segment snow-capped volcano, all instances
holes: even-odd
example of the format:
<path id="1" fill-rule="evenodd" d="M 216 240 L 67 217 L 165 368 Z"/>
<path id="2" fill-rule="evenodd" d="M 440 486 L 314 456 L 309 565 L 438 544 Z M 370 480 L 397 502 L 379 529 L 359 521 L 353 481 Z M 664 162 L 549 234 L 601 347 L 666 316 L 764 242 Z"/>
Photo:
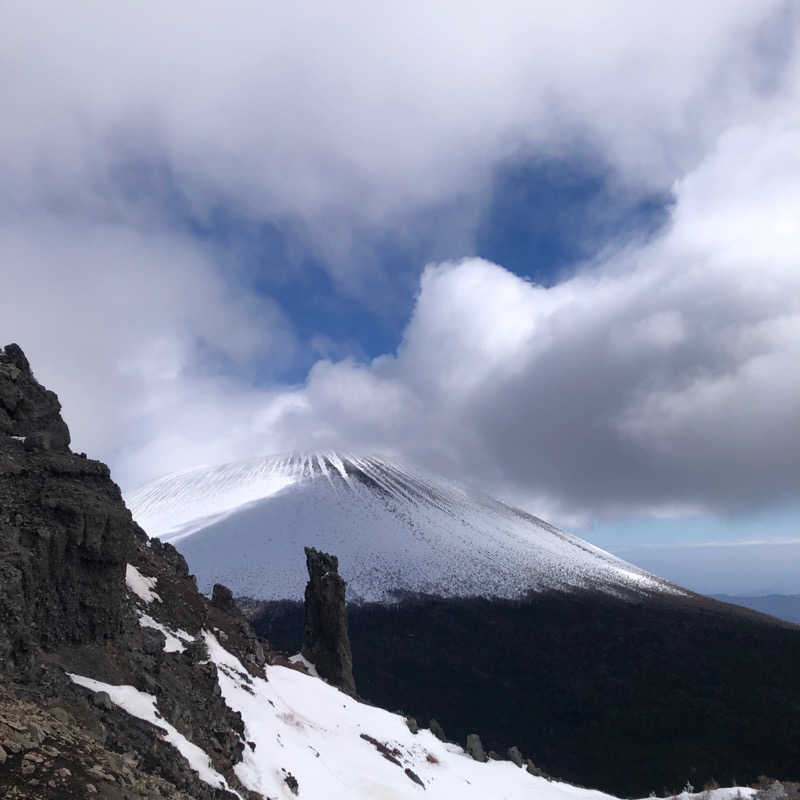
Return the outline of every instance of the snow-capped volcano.
<path id="1" fill-rule="evenodd" d="M 589 588 L 610 592 L 679 592 L 678 588 L 612 555 L 525 512 L 445 481 L 428 479 L 381 458 L 323 453 L 262 458 L 170 475 L 142 487 L 126 498 L 136 520 L 151 535 L 174 543 L 184 555 L 204 591 L 217 581 L 227 584 L 236 594 L 265 599 L 301 599 L 306 580 L 300 555 L 305 544 L 339 555 L 342 575 L 349 581 L 349 599 L 389 600 L 398 592 L 418 592 L 451 596 L 519 597 L 531 590 Z"/>

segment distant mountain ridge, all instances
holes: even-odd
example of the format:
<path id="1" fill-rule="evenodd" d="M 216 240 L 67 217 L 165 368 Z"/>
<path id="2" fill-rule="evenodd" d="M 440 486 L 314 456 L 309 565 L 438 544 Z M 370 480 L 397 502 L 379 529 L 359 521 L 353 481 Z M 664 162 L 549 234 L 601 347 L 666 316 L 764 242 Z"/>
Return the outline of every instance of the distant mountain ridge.
<path id="1" fill-rule="evenodd" d="M 776 594 L 753 596 L 742 596 L 719 594 L 711 596 L 725 603 L 737 605 L 752 609 L 793 623 L 800 624 L 800 595 L 784 595 Z"/>
<path id="2" fill-rule="evenodd" d="M 387 601 L 402 593 L 425 593 L 451 597 L 472 596 L 522 597 L 529 591 L 588 589 L 627 594 L 679 593 L 683 590 L 525 512 L 440 479 L 430 478 L 382 458 L 328 452 L 260 458 L 171 475 L 153 482 L 126 497 L 135 519 L 153 535 L 179 546 L 205 590 L 215 581 L 225 582 L 238 595 L 270 600 L 300 599 L 305 580 L 298 554 L 306 544 L 336 553 L 348 580 L 350 600 Z"/>

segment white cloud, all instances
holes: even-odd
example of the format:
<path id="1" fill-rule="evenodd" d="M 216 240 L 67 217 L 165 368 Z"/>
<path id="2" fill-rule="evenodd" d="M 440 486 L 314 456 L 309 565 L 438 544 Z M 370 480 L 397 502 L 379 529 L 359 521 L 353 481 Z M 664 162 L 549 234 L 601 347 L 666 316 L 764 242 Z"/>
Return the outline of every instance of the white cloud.
<path id="1" fill-rule="evenodd" d="M 295 343 L 290 324 L 268 299 L 258 301 L 226 283 L 211 259 L 194 242 L 178 235 L 111 224 L 80 225 L 76 230 L 62 220 L 42 216 L 0 225 L 0 262 L 4 265 L 0 318 L 4 341 L 20 341 L 41 381 L 57 390 L 73 435 L 73 447 L 114 463 L 118 480 L 135 482 L 153 469 L 173 469 L 189 458 L 227 459 L 241 454 L 232 444 L 242 423 L 262 406 L 269 395 L 248 390 L 240 374 L 262 359 L 279 364 L 290 358 Z M 139 450 L 158 453 L 158 459 L 147 464 Z"/>
<path id="2" fill-rule="evenodd" d="M 573 522 L 581 516 L 639 512 L 661 514 L 676 508 L 713 511 L 752 507 L 796 498 L 796 476 L 800 471 L 800 404 L 800 240 L 786 231 L 786 220 L 800 219 L 800 135 L 794 127 L 768 124 L 727 133 L 704 163 L 676 186 L 676 206 L 668 231 L 651 244 L 612 257 L 551 288 L 537 287 L 490 263 L 474 259 L 429 266 L 422 277 L 419 298 L 397 354 L 363 366 L 347 363 L 318 365 L 309 376 L 303 409 L 281 419 L 272 434 L 287 446 L 313 435 L 326 445 L 361 446 L 401 454 L 427 466 L 486 484 L 508 497 Z"/>
<path id="3" fill-rule="evenodd" d="M 515 153 L 571 155 L 577 147 L 616 167 L 624 180 L 664 188 L 703 156 L 703 151 L 728 124 L 767 110 L 782 85 L 785 31 L 794 23 L 780 14 L 781 2 L 721 0 L 704 3 L 618 2 L 535 3 L 506 0 L 491 7 L 444 0 L 420 6 L 391 2 L 369 10 L 360 2 L 265 4 L 246 1 L 159 4 L 154 2 L 82 3 L 75 8 L 38 0 L 3 7 L 1 22 L 5 80 L 0 95 L 5 112 L 0 138 L 0 166 L 18 201 L 58 193 L 92 202 L 96 193 L 128 159 L 154 159 L 168 167 L 198 214 L 215 201 L 242 216 L 261 221 L 285 214 L 299 219 L 342 280 L 358 283 L 360 267 L 349 258 L 363 231 L 399 230 L 416 213 L 466 195 L 480 207 L 493 166 Z"/>
<path id="4" fill-rule="evenodd" d="M 219 4 L 85 3 L 75 6 L 33 1 L 0 10 L 3 124 L 0 128 L 0 318 L 5 340 L 20 340 L 44 381 L 59 390 L 78 446 L 109 460 L 125 484 L 189 464 L 296 446 L 339 445 L 395 452 L 566 516 L 637 508 L 646 511 L 759 504 L 795 492 L 800 298 L 796 22 L 791 6 L 777 2 L 639 3 L 502 3 L 492 8 L 462 3 L 382 4 L 380 13 L 359 3 Z M 533 286 L 497 266 L 476 260 L 428 266 L 400 349 L 371 363 L 320 361 L 299 390 L 257 389 L 246 376 L 291 362 L 296 338 L 279 308 L 242 288 L 202 242 L 172 228 L 162 191 L 174 191 L 199 220 L 221 205 L 235 218 L 264 222 L 291 217 L 341 282 L 357 289 L 372 263 L 352 257 L 364 232 L 413 235 L 426 210 L 464 198 L 467 218 L 483 206 L 493 168 L 517 154 L 535 158 L 580 155 L 610 165 L 619 182 L 664 190 L 674 184 L 676 203 L 669 229 L 655 243 L 609 254 L 551 289 Z M 156 164 L 169 186 L 143 191 L 137 169 Z"/>

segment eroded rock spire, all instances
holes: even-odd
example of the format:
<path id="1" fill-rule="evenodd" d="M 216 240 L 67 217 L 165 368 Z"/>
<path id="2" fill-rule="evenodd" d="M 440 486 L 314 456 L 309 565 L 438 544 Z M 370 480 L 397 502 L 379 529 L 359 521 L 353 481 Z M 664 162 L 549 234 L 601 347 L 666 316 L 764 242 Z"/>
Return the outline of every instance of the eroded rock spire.
<path id="1" fill-rule="evenodd" d="M 313 663 L 322 677 L 350 694 L 355 694 L 355 685 L 352 669 L 352 656 L 349 638 L 345 597 L 346 583 L 338 573 L 338 558 L 307 546 L 305 550 L 309 579 L 305 591 L 305 615 L 303 655 Z"/>

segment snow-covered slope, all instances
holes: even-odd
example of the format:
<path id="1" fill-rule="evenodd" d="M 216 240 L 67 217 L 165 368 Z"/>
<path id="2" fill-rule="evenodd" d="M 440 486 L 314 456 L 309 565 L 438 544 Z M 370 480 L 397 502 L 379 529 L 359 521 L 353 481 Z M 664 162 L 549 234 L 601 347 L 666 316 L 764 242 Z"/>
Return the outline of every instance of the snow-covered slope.
<path id="1" fill-rule="evenodd" d="M 301 599 L 306 580 L 301 547 L 308 545 L 339 555 L 341 574 L 349 581 L 349 599 L 388 600 L 397 590 L 456 596 L 490 595 L 515 598 L 530 590 L 588 588 L 606 591 L 675 592 L 679 589 L 612 555 L 525 512 L 445 482 L 422 477 L 383 459 L 325 454 L 264 458 L 171 475 L 145 486 L 126 498 L 135 518 L 149 534 L 174 543 L 185 556 L 203 591 L 216 582 L 226 583 L 236 594 L 265 599 Z"/>
<path id="2" fill-rule="evenodd" d="M 440 741 L 427 729 L 412 734 L 403 717 L 357 701 L 316 678 L 282 666 L 267 666 L 266 679 L 250 676 L 239 660 L 222 646 L 211 632 L 203 633 L 210 659 L 216 666 L 220 689 L 227 705 L 242 715 L 246 745 L 243 760 L 233 768 L 243 787 L 269 798 L 305 797 L 313 800 L 403 800 L 410 798 L 477 800 L 612 800 L 610 795 L 531 775 L 510 761 L 475 762 L 460 746 Z M 186 758 L 205 783 L 237 792 L 214 770 L 208 755 L 164 721 L 158 710 L 157 699 L 130 686 L 115 686 L 73 673 L 71 680 L 93 691 L 106 691 L 114 704 L 164 730 L 164 737 Z M 720 789 L 700 795 L 680 794 L 681 800 L 746 800 L 755 790 L 746 789 Z"/>

